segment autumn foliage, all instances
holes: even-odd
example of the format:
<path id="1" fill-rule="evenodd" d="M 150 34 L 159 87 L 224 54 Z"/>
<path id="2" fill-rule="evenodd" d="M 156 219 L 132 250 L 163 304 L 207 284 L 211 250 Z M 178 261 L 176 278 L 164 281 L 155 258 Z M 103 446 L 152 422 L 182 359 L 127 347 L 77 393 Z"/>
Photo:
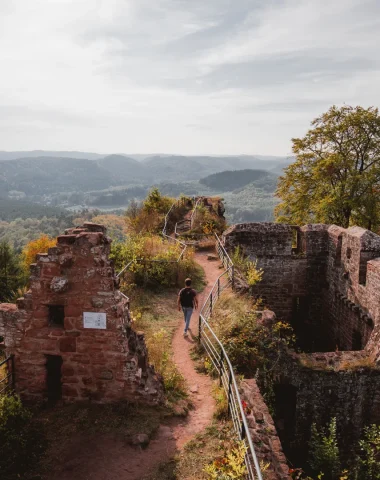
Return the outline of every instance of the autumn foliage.
<path id="1" fill-rule="evenodd" d="M 30 264 L 34 263 L 36 260 L 36 255 L 40 253 L 47 253 L 48 249 L 52 247 L 56 246 L 56 240 L 46 235 L 41 235 L 38 239 L 31 241 L 24 247 L 23 252 L 23 260 L 24 268 L 27 270 Z"/>

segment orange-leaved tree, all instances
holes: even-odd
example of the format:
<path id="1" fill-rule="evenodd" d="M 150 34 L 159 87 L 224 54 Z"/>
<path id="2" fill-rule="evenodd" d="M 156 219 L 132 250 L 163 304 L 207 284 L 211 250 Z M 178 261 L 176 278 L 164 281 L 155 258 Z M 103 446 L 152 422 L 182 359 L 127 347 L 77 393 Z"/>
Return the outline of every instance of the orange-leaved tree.
<path id="1" fill-rule="evenodd" d="M 35 240 L 31 241 L 27 243 L 22 252 L 23 256 L 23 265 L 26 272 L 29 270 L 29 266 L 36 261 L 36 255 L 40 253 L 47 253 L 48 249 L 52 247 L 56 246 L 56 239 L 50 237 L 46 235 L 43 235 Z"/>

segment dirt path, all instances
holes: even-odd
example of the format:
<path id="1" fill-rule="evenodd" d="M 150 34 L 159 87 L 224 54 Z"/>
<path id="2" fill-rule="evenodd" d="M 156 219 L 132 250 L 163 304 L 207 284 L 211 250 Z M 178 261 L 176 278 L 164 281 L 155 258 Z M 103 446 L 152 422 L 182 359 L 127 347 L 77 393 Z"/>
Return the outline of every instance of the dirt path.
<path id="1" fill-rule="evenodd" d="M 183 338 L 184 323 L 182 313 L 178 312 L 179 320 L 179 324 L 173 339 L 173 350 L 174 360 L 189 386 L 190 395 L 195 408 L 189 412 L 186 422 L 174 428 L 174 435 L 176 439 L 176 445 L 179 449 L 195 435 L 203 430 L 211 422 L 215 408 L 215 403 L 212 393 L 212 381 L 210 377 L 206 375 L 198 373 L 195 369 L 190 356 L 191 349 L 195 344 L 198 331 L 198 320 L 199 310 L 193 313 L 190 325 L 190 336 Z M 217 278 L 221 273 L 218 267 L 219 262 L 211 262 L 207 260 L 207 253 L 196 253 L 195 260 L 204 268 L 207 285 L 203 291 L 199 296 L 199 308 L 201 308 Z"/>
<path id="2" fill-rule="evenodd" d="M 190 327 L 190 334 L 187 338 L 183 338 L 183 315 L 177 311 L 178 325 L 173 340 L 173 351 L 174 359 L 180 371 L 185 378 L 189 389 L 189 394 L 194 406 L 186 418 L 170 420 L 167 425 L 161 425 L 156 435 L 145 450 L 127 445 L 121 439 L 111 435 L 85 436 L 77 436 L 71 439 L 69 448 L 65 452 L 64 458 L 57 459 L 57 467 L 48 480 L 140 480 L 162 462 L 167 461 L 190 440 L 198 433 L 211 423 L 215 408 L 215 404 L 212 394 L 212 381 L 210 377 L 196 372 L 190 353 L 195 342 L 198 331 L 198 310 L 193 315 Z M 222 272 L 217 261 L 211 262 L 207 260 L 208 253 L 197 253 L 194 258 L 204 268 L 207 284 L 204 290 L 199 296 L 199 305 L 202 306 L 217 278 Z M 173 307 L 177 299 L 173 298 Z"/>

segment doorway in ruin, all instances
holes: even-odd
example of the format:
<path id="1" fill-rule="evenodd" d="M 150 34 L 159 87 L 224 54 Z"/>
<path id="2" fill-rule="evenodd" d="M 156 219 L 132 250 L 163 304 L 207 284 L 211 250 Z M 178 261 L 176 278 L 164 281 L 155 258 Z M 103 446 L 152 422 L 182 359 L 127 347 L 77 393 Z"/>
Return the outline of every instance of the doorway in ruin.
<path id="1" fill-rule="evenodd" d="M 46 377 L 47 395 L 48 403 L 52 405 L 56 404 L 62 397 L 62 365 L 63 361 L 61 356 L 55 355 L 46 355 Z"/>
<path id="2" fill-rule="evenodd" d="M 292 298 L 292 317 L 291 324 L 294 330 L 297 340 L 297 346 L 303 351 L 307 352 L 312 351 L 314 338 L 311 331 L 312 327 L 309 321 L 310 307 L 310 296 L 297 296 Z"/>
<path id="3" fill-rule="evenodd" d="M 286 457 L 293 459 L 295 455 L 294 446 L 294 437 L 296 417 L 297 395 L 297 389 L 295 386 L 288 384 L 278 384 L 273 386 L 275 405 L 274 403 L 275 416 L 274 416 L 276 428 Z"/>

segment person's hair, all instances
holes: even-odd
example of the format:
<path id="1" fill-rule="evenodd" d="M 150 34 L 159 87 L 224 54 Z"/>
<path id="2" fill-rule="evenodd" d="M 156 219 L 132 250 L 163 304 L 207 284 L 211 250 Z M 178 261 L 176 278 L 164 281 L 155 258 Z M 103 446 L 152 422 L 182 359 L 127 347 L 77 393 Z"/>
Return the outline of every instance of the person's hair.
<path id="1" fill-rule="evenodd" d="M 189 278 L 188 277 L 185 281 L 185 285 L 188 287 L 191 286 L 192 280 Z"/>

